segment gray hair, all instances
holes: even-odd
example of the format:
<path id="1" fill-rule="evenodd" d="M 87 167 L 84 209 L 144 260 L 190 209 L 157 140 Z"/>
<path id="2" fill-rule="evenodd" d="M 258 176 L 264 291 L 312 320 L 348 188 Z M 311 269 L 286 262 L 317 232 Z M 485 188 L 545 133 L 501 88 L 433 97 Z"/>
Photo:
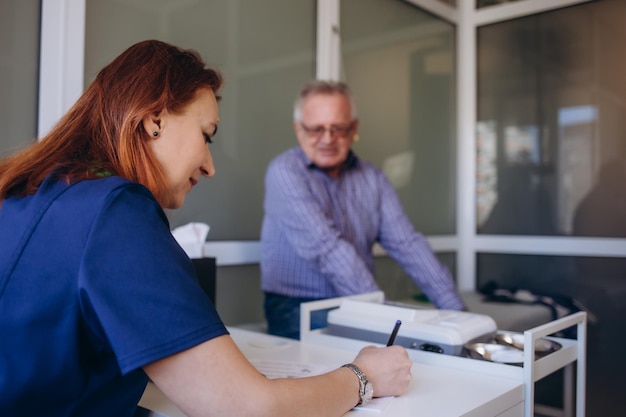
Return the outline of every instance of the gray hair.
<path id="1" fill-rule="evenodd" d="M 311 96 L 319 94 L 329 95 L 332 94 L 341 94 L 347 97 L 349 101 L 351 109 L 351 118 L 356 119 L 356 107 L 352 93 L 346 83 L 337 81 L 317 80 L 313 80 L 304 85 L 294 103 L 294 108 L 293 117 L 295 121 L 301 121 L 301 108 L 304 100 Z"/>

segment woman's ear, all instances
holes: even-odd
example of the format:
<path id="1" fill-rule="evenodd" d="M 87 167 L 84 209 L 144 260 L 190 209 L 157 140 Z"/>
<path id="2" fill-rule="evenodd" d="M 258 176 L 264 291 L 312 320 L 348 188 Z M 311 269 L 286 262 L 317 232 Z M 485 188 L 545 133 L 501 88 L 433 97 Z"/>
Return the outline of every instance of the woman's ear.
<path id="1" fill-rule="evenodd" d="M 147 134 L 151 137 L 155 138 L 159 136 L 161 131 L 161 122 L 159 113 L 154 113 L 145 116 L 142 121 L 143 126 Z"/>

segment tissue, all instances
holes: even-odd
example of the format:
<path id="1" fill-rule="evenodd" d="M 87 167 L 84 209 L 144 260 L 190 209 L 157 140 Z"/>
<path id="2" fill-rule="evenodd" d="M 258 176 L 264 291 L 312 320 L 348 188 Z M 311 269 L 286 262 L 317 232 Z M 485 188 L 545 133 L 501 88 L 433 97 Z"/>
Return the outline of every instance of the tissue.
<path id="1" fill-rule="evenodd" d="M 202 223 L 192 222 L 176 228 L 172 232 L 172 234 L 179 244 L 190 258 L 200 258 L 204 257 L 204 245 L 210 229 L 209 225 Z"/>

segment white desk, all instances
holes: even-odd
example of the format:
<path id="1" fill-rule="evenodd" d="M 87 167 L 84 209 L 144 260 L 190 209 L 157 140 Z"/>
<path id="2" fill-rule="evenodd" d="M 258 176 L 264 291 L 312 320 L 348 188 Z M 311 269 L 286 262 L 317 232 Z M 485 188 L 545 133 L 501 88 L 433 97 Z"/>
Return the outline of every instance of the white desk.
<path id="1" fill-rule="evenodd" d="M 565 372 L 564 389 L 564 406 L 562 410 L 549 410 L 549 415 L 569 416 L 585 417 L 586 365 L 586 331 L 587 313 L 579 312 L 524 331 L 524 361 L 522 367 L 465 358 L 459 356 L 435 354 L 414 349 L 408 349 L 409 355 L 415 364 L 429 365 L 437 368 L 450 368 L 456 371 L 470 372 L 474 375 L 489 375 L 499 378 L 507 378 L 522 382 L 524 386 L 524 399 L 523 412 L 519 416 L 531 417 L 535 415 L 534 395 L 536 382 L 559 369 L 563 368 Z M 325 334 L 324 329 L 310 330 L 310 318 L 313 311 L 339 307 L 345 298 L 349 298 L 378 303 L 384 302 L 384 295 L 381 291 L 372 293 L 301 303 L 300 339 L 305 344 L 315 344 L 340 349 L 356 351 L 368 343 L 360 340 Z M 538 339 L 575 326 L 577 331 L 576 339 L 550 338 L 561 344 L 561 349 L 544 357 L 535 357 L 532 347 Z M 507 416 L 518 416 L 510 412 Z M 494 415 L 491 411 L 485 415 Z M 556 411 L 560 414 L 552 414 Z M 574 378 L 576 383 L 574 388 Z"/>
<path id="2" fill-rule="evenodd" d="M 393 399 L 380 414 L 363 411 L 350 411 L 345 415 L 352 417 L 367 417 L 374 415 L 398 417 L 419 415 L 421 417 L 518 417 L 523 415 L 524 383 L 514 378 L 478 374 L 474 372 L 415 362 L 412 369 L 413 379 L 407 393 Z M 353 360 L 357 351 L 300 342 L 235 328 L 229 328 L 233 339 L 248 359 L 255 361 L 261 360 L 288 361 L 325 366 L 331 369 Z M 183 413 L 166 398 L 153 384 L 149 384 L 140 402 L 143 407 L 169 417 L 184 417 Z"/>

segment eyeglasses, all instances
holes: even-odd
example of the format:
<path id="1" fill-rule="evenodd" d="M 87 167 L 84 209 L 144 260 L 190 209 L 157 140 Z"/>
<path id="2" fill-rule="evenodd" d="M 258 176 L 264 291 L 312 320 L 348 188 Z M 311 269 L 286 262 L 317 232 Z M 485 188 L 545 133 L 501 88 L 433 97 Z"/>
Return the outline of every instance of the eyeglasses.
<path id="1" fill-rule="evenodd" d="M 348 135 L 354 127 L 354 121 L 348 125 L 332 125 L 328 128 L 323 126 L 308 126 L 301 122 L 300 121 L 300 126 L 308 136 L 312 139 L 318 140 L 322 138 L 327 131 L 332 138 L 344 138 L 348 136 Z"/>

